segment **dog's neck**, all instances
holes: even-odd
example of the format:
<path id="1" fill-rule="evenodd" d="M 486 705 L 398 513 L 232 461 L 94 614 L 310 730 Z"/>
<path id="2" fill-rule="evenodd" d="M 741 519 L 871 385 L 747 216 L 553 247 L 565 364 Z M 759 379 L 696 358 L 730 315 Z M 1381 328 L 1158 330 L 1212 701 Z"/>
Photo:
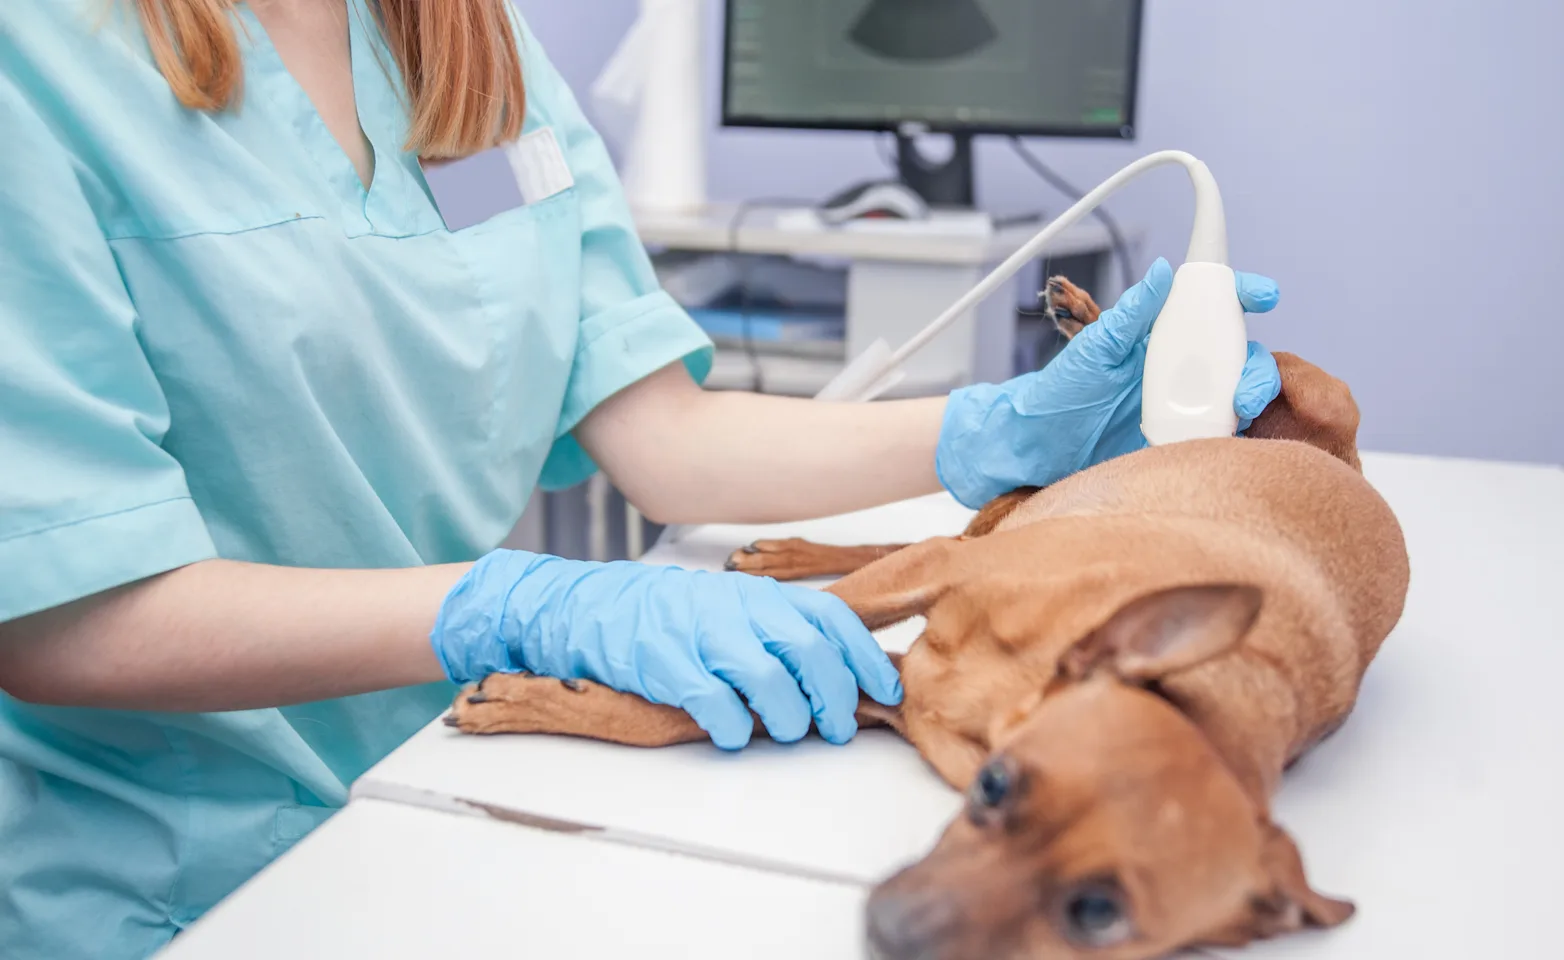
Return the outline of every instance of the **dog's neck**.
<path id="1" fill-rule="evenodd" d="M 1142 690 L 1164 701 L 1197 731 L 1261 810 L 1268 809 L 1270 796 L 1280 775 L 1280 768 L 1272 775 L 1267 774 L 1267 758 L 1271 752 L 1265 745 L 1273 737 L 1253 730 L 1239 718 L 1211 704 L 1211 699 L 1184 689 L 1170 689 L 1171 683 L 1155 682 L 1139 686 Z M 1084 681 L 1086 677 L 1069 678 L 1058 674 L 1044 688 L 1040 699 L 1025 711 L 1030 711 L 1072 683 Z"/>
<path id="2" fill-rule="evenodd" d="M 1292 714 L 1293 693 L 1271 664 L 1249 662 L 1240 649 L 1189 671 L 1139 686 L 1168 704 L 1198 731 L 1255 802 L 1264 810 L 1280 781 L 1281 772 L 1296 752 L 1280 744 L 1286 737 L 1279 731 L 1257 726 L 1238 704 L 1253 701 L 1254 691 L 1266 691 L 1274 709 L 1285 705 Z M 1046 700 L 1070 684 L 1085 680 L 1098 666 L 1074 666 L 1062 661 L 1054 676 L 1043 688 L 1040 701 Z M 1228 687 L 1236 685 L 1243 687 L 1251 696 L 1242 699 L 1224 694 Z"/>
<path id="3" fill-rule="evenodd" d="M 1234 776 L 1261 809 L 1268 809 L 1270 798 L 1280 784 L 1281 774 L 1291 755 L 1283 732 L 1255 723 L 1255 718 L 1236 706 L 1233 699 L 1222 696 L 1222 687 L 1234 681 L 1232 674 L 1211 677 L 1183 675 L 1167 678 L 1146 688 L 1172 706 L 1199 731 Z M 1278 693 L 1277 706 L 1285 705 L 1292 698 L 1284 683 Z"/>

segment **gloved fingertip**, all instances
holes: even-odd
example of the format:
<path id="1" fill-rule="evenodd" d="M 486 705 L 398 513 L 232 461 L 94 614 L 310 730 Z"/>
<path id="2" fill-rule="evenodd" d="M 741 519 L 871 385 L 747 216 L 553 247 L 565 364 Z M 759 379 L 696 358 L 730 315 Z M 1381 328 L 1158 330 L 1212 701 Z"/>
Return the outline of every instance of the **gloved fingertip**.
<path id="1" fill-rule="evenodd" d="M 730 751 L 740 750 L 747 746 L 752 738 L 753 724 L 741 724 L 732 722 L 725 718 L 714 722 L 712 717 L 691 715 L 719 749 Z"/>
<path id="2" fill-rule="evenodd" d="M 1281 393 L 1281 383 L 1279 369 L 1274 358 L 1264 346 L 1252 341 L 1249 345 L 1249 356 L 1242 373 L 1239 386 L 1234 399 L 1234 411 L 1241 421 L 1254 421 Z M 1248 423 L 1242 423 L 1240 429 L 1247 429 Z"/>
<path id="3" fill-rule="evenodd" d="M 900 703 L 902 692 L 899 672 L 876 644 L 876 653 L 880 662 L 867 669 L 859 670 L 859 687 L 873 699 L 888 706 L 894 706 Z"/>
<path id="4" fill-rule="evenodd" d="M 1173 270 L 1165 259 L 1159 258 L 1151 267 L 1144 278 L 1121 296 L 1113 308 L 1101 314 L 1097 323 L 1090 325 L 1071 342 L 1079 342 L 1083 349 L 1095 349 L 1100 360 L 1112 365 L 1122 362 L 1148 336 L 1170 293 L 1173 281 Z"/>
<path id="5" fill-rule="evenodd" d="M 1271 311 L 1278 305 L 1280 297 L 1279 287 L 1273 279 L 1256 274 L 1235 272 L 1238 296 L 1243 307 L 1248 313 L 1265 313 Z"/>
<path id="6" fill-rule="evenodd" d="M 1174 272 L 1169 261 L 1162 257 L 1158 257 L 1151 266 L 1143 282 L 1147 284 L 1154 290 L 1164 295 L 1170 292 L 1174 277 Z"/>
<path id="7" fill-rule="evenodd" d="M 1173 266 L 1159 256 L 1139 283 L 1126 291 L 1124 296 L 1091 327 L 1103 327 L 1104 333 L 1114 333 L 1121 347 L 1127 350 L 1146 338 L 1173 289 Z"/>
<path id="8" fill-rule="evenodd" d="M 813 719 L 808 701 L 789 675 L 787 687 L 769 695 L 758 693 L 751 696 L 751 708 L 760 718 L 770 738 L 779 743 L 792 743 L 802 739 L 808 734 Z"/>
<path id="9" fill-rule="evenodd" d="M 843 745 L 851 741 L 858 731 L 858 726 L 855 718 L 849 715 L 844 721 L 828 721 L 823 717 L 817 725 L 822 738 L 833 745 Z"/>
<path id="10" fill-rule="evenodd" d="M 1246 430 L 1251 423 L 1263 413 L 1271 400 L 1255 395 L 1241 395 L 1235 398 L 1234 411 L 1240 422 L 1239 431 Z"/>
<path id="11" fill-rule="evenodd" d="M 1252 421 L 1260 416 L 1279 394 L 1279 389 L 1272 389 L 1264 387 L 1258 387 L 1253 389 L 1242 389 L 1235 397 L 1234 412 L 1241 421 Z"/>
<path id="12" fill-rule="evenodd" d="M 1154 306 L 1158 312 L 1170 293 L 1174 278 L 1174 272 L 1167 259 L 1159 257 L 1151 266 L 1142 280 L 1124 294 L 1116 306 L 1130 313 L 1139 313 L 1150 307 Z"/>
<path id="13" fill-rule="evenodd" d="M 899 673 L 892 667 L 889 673 L 882 678 L 883 685 L 879 690 L 867 691 L 873 699 L 885 706 L 899 706 L 904 698 L 904 692 Z"/>
<path id="14" fill-rule="evenodd" d="M 716 746 L 725 750 L 740 750 L 749 744 L 753 733 L 753 719 L 736 692 L 712 677 L 711 682 L 698 694 L 678 703 L 708 735 Z"/>
<path id="15" fill-rule="evenodd" d="M 795 724 L 778 724 L 776 729 L 767 724 L 767 732 L 770 738 L 777 743 L 788 744 L 800 741 L 808 734 L 809 728 L 807 724 L 800 730 Z"/>
<path id="16" fill-rule="evenodd" d="M 858 687 L 874 699 L 887 705 L 896 705 L 901 699 L 900 675 L 895 666 L 857 614 L 841 599 L 829 593 L 813 591 L 808 601 L 812 622 L 827 636 L 833 638 L 854 678 Z"/>
<path id="17" fill-rule="evenodd" d="M 739 736 L 708 731 L 714 744 L 720 749 L 727 751 L 739 751 L 748 746 L 751 736 L 747 731 Z"/>

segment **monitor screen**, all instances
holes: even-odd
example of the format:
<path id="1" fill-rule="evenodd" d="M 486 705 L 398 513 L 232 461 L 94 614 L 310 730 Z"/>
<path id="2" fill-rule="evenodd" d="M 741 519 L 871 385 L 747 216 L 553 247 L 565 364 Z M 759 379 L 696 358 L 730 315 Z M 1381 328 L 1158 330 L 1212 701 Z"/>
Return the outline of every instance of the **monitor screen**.
<path id="1" fill-rule="evenodd" d="M 885 130 L 916 123 L 932 130 L 1132 138 L 1142 0 L 727 0 L 723 110 L 725 125 L 807 127 Z"/>

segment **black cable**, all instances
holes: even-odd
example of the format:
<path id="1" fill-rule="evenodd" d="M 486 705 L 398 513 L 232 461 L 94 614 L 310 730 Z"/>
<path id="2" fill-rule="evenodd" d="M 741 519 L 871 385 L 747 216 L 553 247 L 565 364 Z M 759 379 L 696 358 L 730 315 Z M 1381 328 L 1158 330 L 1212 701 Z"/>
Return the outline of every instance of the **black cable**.
<path id="1" fill-rule="evenodd" d="M 1086 196 L 1045 164 L 1025 146 L 1018 136 L 1008 136 L 1012 148 L 1025 165 L 1046 182 L 1076 203 Z M 1125 291 L 1133 286 L 1137 280 L 1128 245 L 1114 218 L 1100 206 L 1093 213 L 1103 224 L 1109 234 L 1115 257 L 1119 261 Z"/>
<path id="2" fill-rule="evenodd" d="M 739 233 L 745 220 L 757 210 L 768 208 L 814 207 L 815 203 L 791 198 L 758 198 L 742 201 L 737 205 L 729 221 L 727 233 L 727 251 L 739 264 L 737 291 L 738 297 L 737 310 L 739 315 L 741 346 L 751 371 L 751 392 L 764 393 L 763 373 L 755 346 L 749 313 L 750 299 L 749 283 L 754 261 L 744 257 L 738 250 Z"/>

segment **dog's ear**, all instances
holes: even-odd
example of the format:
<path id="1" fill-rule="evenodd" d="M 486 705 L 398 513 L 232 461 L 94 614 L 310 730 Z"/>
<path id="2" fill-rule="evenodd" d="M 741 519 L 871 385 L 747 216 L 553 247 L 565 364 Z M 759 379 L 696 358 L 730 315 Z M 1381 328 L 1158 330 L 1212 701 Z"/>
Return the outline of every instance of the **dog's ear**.
<path id="1" fill-rule="evenodd" d="M 1258 587 L 1240 584 L 1214 584 L 1168 588 L 1131 601 L 1075 646 L 1061 660 L 1061 673 L 1072 678 L 1082 677 L 1101 664 L 1109 667 L 1125 680 L 1147 683 L 1196 665 L 1231 648 L 1251 629 L 1259 614 L 1264 596 Z"/>
<path id="2" fill-rule="evenodd" d="M 1013 730 L 1017 729 L 1036 709 L 1043 701 L 1045 694 L 1044 690 L 1036 690 L 1008 708 L 996 710 L 991 721 L 987 732 L 988 742 L 991 748 L 998 748 Z"/>
<path id="3" fill-rule="evenodd" d="M 1268 822 L 1261 825 L 1265 835 L 1261 856 L 1261 868 L 1270 881 L 1270 888 L 1251 898 L 1255 936 L 1268 937 L 1309 927 L 1326 928 L 1338 926 L 1354 915 L 1355 907 L 1351 902 L 1325 896 L 1311 889 L 1304 872 L 1301 857 L 1293 840 L 1279 827 Z"/>
<path id="4" fill-rule="evenodd" d="M 1283 830 L 1267 821 L 1261 823 L 1262 841 L 1258 873 L 1261 885 L 1251 893 L 1236 918 L 1199 938 L 1204 945 L 1235 947 L 1308 928 L 1327 928 L 1341 925 L 1356 912 L 1352 902 L 1327 897 L 1313 890 L 1307 881 L 1296 845 Z"/>

